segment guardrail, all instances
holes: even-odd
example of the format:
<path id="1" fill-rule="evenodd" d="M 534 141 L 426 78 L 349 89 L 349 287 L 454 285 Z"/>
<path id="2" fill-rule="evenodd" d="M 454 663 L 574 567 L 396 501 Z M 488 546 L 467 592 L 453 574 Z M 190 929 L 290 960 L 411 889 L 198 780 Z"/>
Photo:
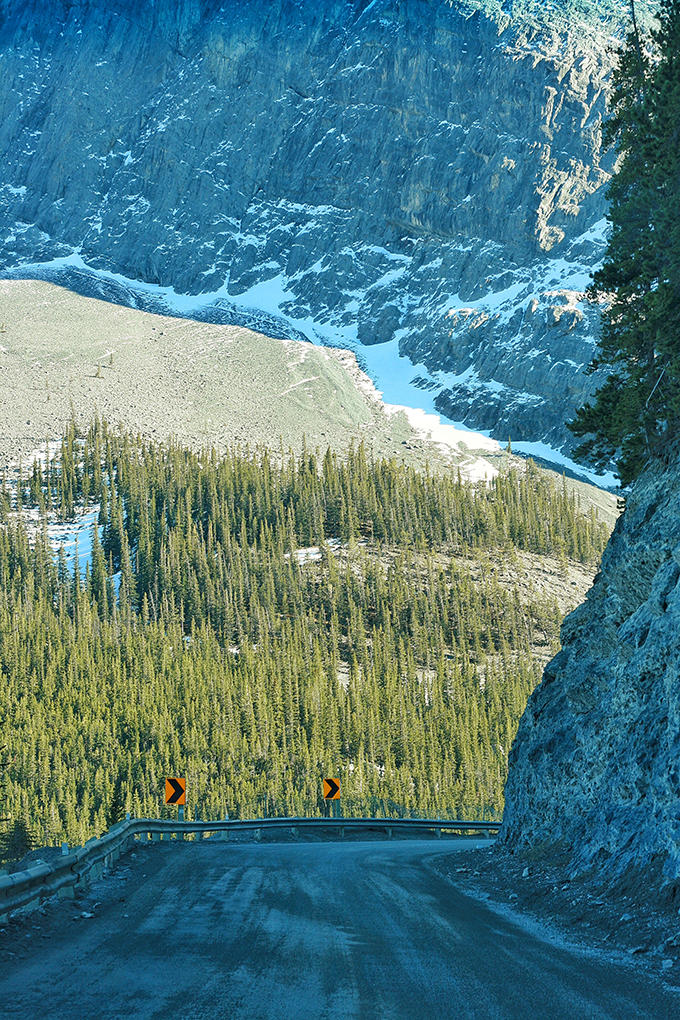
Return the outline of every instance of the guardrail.
<path id="1" fill-rule="evenodd" d="M 65 853 L 52 864 L 39 864 L 27 870 L 0 876 L 0 923 L 5 923 L 12 911 L 37 909 L 43 900 L 56 895 L 62 898 L 73 898 L 77 887 L 97 880 L 129 846 L 138 837 L 153 841 L 172 836 L 183 838 L 188 834 L 221 833 L 224 840 L 228 840 L 233 832 L 254 831 L 256 840 L 261 839 L 263 831 L 287 829 L 295 837 L 302 830 L 333 830 L 342 838 L 347 830 L 379 830 L 390 838 L 396 833 L 402 834 L 432 833 L 439 837 L 444 833 L 482 833 L 488 835 L 499 830 L 501 822 L 459 820 L 335 818 L 271 818 L 246 820 L 180 821 L 153 819 L 127 819 L 114 825 L 106 834 L 89 840 L 84 846 Z"/>

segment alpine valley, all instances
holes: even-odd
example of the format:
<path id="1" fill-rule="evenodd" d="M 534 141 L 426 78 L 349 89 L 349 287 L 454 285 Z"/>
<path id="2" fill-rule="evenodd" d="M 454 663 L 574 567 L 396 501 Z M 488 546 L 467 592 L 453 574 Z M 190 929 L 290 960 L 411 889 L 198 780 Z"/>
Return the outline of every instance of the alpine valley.
<path id="1" fill-rule="evenodd" d="M 639 334 L 625 337 L 635 371 L 620 379 L 587 372 L 614 297 L 590 301 L 585 292 L 610 243 L 607 184 L 628 165 L 602 137 L 630 7 L 620 0 L 106 0 L 0 0 L 0 457 L 18 460 L 0 488 L 0 746 L 6 745 L 2 795 L 15 823 L 2 860 L 18 859 L 33 842 L 86 841 L 129 812 L 162 815 L 161 778 L 186 774 L 201 816 L 320 813 L 319 776 L 340 776 L 357 813 L 504 816 L 495 859 L 507 863 L 559 860 L 570 881 L 636 884 L 638 896 L 676 911 L 680 897 L 679 813 L 680 474 L 673 453 L 680 412 L 680 368 L 666 314 L 644 361 Z M 567 477 L 558 481 L 512 451 L 570 463 L 577 442 L 566 425 L 602 385 L 631 398 L 612 426 L 601 406 L 591 418 L 604 434 L 600 467 L 620 465 L 616 444 L 635 440 L 627 501 Z M 431 447 L 395 411 L 408 402 L 478 433 L 465 453 L 430 459 Z M 647 279 L 644 308 L 656 310 L 670 280 Z M 636 0 L 643 36 L 657 6 Z M 671 204 L 673 259 L 680 265 L 676 207 Z M 631 297 L 621 313 L 628 326 L 638 308 Z M 18 458 L 36 451 L 27 475 Z"/>

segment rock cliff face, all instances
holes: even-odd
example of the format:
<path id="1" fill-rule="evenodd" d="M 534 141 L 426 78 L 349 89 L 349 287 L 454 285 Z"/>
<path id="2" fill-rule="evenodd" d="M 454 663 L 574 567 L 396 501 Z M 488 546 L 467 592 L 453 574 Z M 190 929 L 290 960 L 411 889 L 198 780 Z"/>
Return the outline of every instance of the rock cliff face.
<path id="1" fill-rule="evenodd" d="M 594 868 L 604 876 L 616 877 L 629 868 L 661 867 L 669 884 L 680 878 L 680 562 L 680 460 L 670 467 L 653 467 L 635 485 L 603 557 L 601 570 L 585 602 L 565 619 L 562 630 L 562 649 L 546 668 L 543 679 L 530 700 L 511 752 L 502 843 L 517 848 L 556 843 L 571 852 L 576 870 Z"/>
<path id="2" fill-rule="evenodd" d="M 604 197 L 613 159 L 602 151 L 600 129 L 610 68 L 609 36 L 622 22 L 620 2 L 560 4 L 566 18 L 529 0 L 505 4 L 484 0 L 231 0 L 0 0 L 0 268 L 7 270 L 75 255 L 85 266 L 191 295 L 216 294 L 214 317 L 247 323 L 242 306 L 274 312 L 281 328 L 343 346 L 399 340 L 401 351 L 419 365 L 420 385 L 437 391 L 437 406 L 448 416 L 505 437 L 569 444 L 563 422 L 595 383 L 582 372 L 591 357 L 598 312 L 582 302 L 590 270 L 604 251 Z"/>

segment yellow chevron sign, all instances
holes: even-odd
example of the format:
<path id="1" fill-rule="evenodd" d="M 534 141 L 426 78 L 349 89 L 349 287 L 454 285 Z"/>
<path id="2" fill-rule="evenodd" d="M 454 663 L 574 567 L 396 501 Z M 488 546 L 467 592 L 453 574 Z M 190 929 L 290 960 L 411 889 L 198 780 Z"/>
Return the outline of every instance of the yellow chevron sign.
<path id="1" fill-rule="evenodd" d="M 340 780 L 336 778 L 324 778 L 323 782 L 324 800 L 333 800 L 340 799 Z"/>

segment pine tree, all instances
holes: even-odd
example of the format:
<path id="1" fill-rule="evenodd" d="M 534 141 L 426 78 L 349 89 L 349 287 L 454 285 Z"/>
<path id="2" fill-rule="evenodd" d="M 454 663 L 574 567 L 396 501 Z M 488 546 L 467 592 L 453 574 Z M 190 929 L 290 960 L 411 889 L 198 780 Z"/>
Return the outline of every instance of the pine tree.
<path id="1" fill-rule="evenodd" d="M 610 104 L 613 114 L 604 131 L 606 140 L 615 143 L 621 162 L 608 190 L 612 232 L 602 269 L 595 273 L 589 293 L 591 300 L 605 303 L 599 351 L 590 368 L 606 368 L 610 374 L 596 393 L 595 402 L 579 409 L 570 427 L 574 434 L 585 438 L 576 455 L 604 469 L 614 460 L 623 483 L 633 480 L 650 457 L 658 456 L 677 438 L 680 415 L 680 151 L 677 132 L 680 119 L 680 0 L 661 0 L 658 28 L 648 41 L 640 40 L 636 24 L 628 36 L 615 73 Z"/>
<path id="2" fill-rule="evenodd" d="M 8 743 L 7 810 L 28 820 L 41 842 L 80 841 L 99 832 L 125 808 L 148 814 L 162 813 L 161 777 L 184 769 L 203 812 L 252 812 L 265 803 L 274 812 L 321 812 L 320 778 L 337 771 L 358 812 L 461 813 L 464 809 L 500 812 L 507 758 L 496 747 L 508 747 L 529 693 L 539 678 L 529 653 L 531 639 L 550 646 L 557 638 L 560 613 L 547 603 L 527 604 L 495 582 L 494 553 L 511 558 L 514 548 L 561 550 L 595 564 L 608 532 L 593 516 L 583 515 L 565 487 L 554 487 L 530 467 L 479 486 L 367 457 L 359 447 L 344 464 L 328 454 L 320 472 L 312 455 L 274 467 L 265 455 L 232 453 L 222 459 L 111 434 L 103 423 L 76 444 L 72 426 L 63 441 L 70 485 L 54 494 L 58 514 L 76 491 L 94 493 L 98 459 L 107 491 L 104 540 L 119 536 L 121 578 L 116 600 L 113 586 L 114 550 L 103 548 L 93 529 L 91 566 L 70 571 L 62 548 L 53 564 L 43 530 L 31 542 L 23 524 L 11 510 L 0 528 L 0 741 Z M 325 531 L 327 508 L 336 497 L 366 536 L 366 522 L 382 514 L 384 537 L 339 548 L 325 542 L 320 561 L 302 565 L 289 553 L 313 534 L 315 514 Z"/>
<path id="3" fill-rule="evenodd" d="M 0 838 L 0 862 L 19 861 L 37 845 L 36 837 L 26 819 L 22 817 L 15 820 L 8 829 Z"/>

